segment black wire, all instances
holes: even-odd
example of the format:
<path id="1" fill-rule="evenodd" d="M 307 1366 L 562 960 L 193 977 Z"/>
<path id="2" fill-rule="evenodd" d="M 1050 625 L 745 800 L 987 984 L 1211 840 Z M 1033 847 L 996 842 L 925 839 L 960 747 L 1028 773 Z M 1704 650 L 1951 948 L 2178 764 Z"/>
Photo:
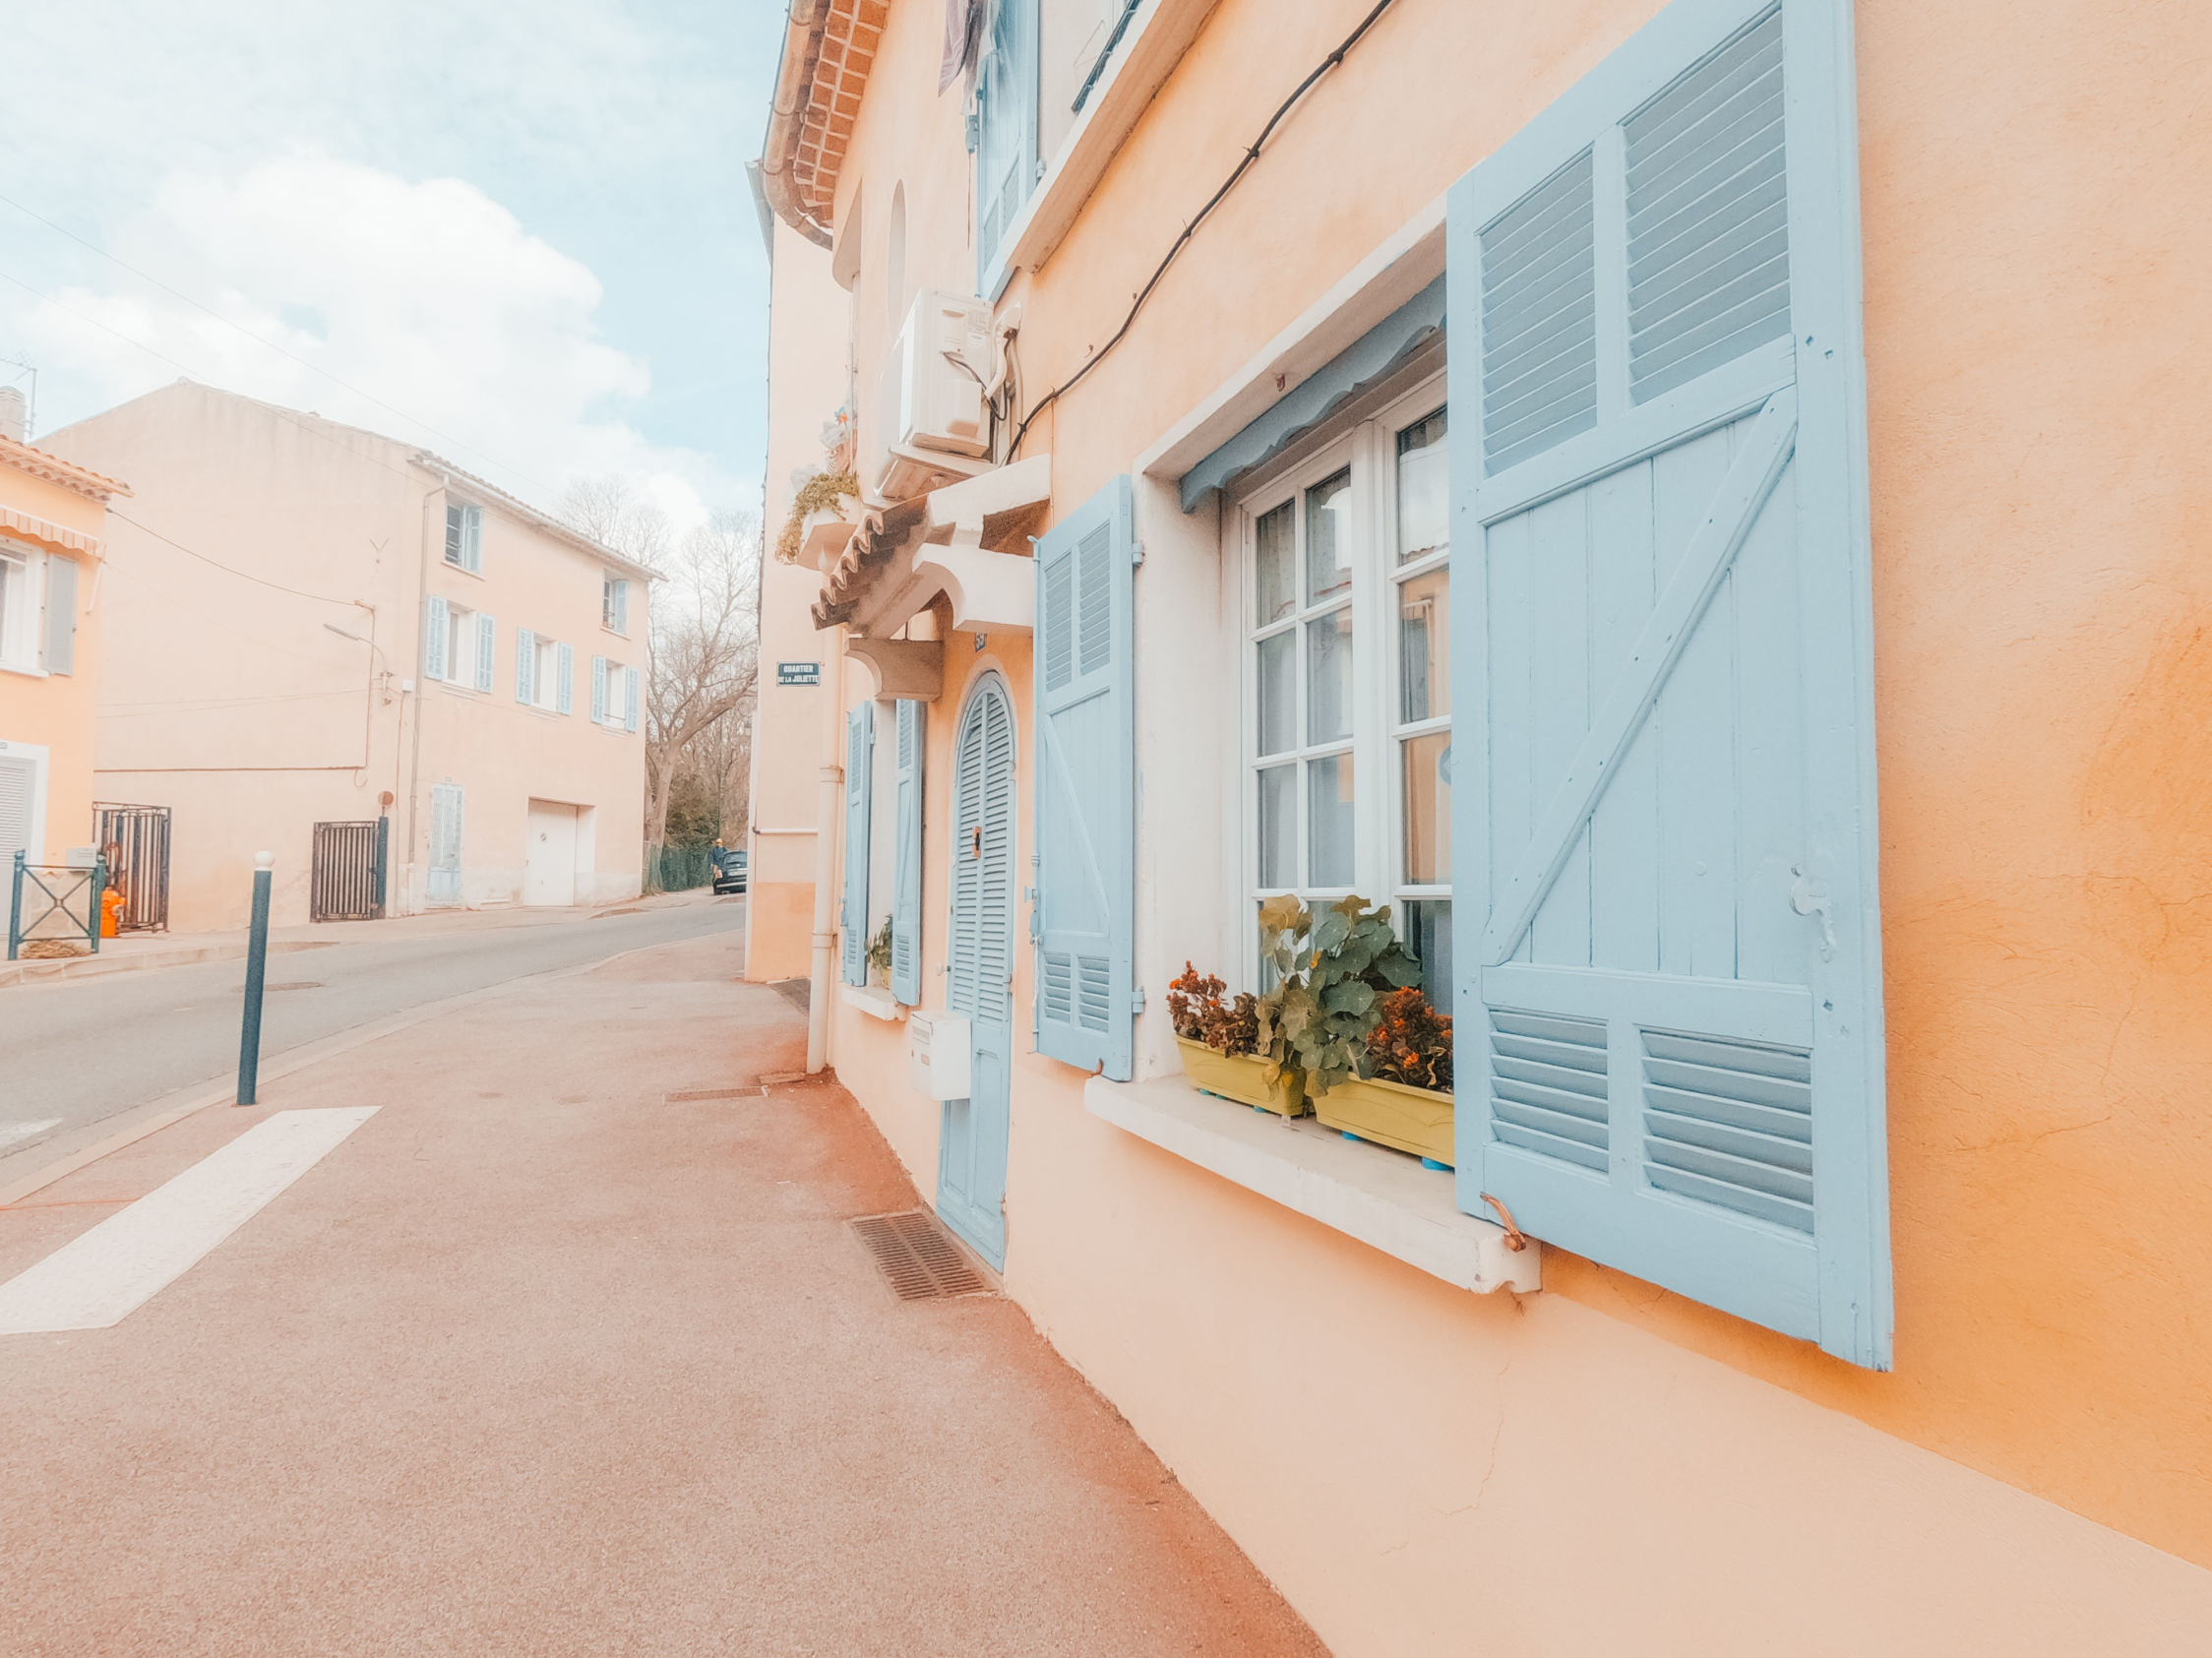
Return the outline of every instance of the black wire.
<path id="1" fill-rule="evenodd" d="M 1090 373 L 1130 332 L 1136 318 L 1198 227 L 1260 155 L 1263 147 L 1290 111 L 1324 75 L 1337 66 L 1394 2 L 1380 0 L 1342 43 L 1316 67 L 1274 112 L 1252 145 L 1246 149 L 1232 172 L 1184 228 L 1139 293 L 1116 333 L 1068 379 L 1044 397 L 1018 425 L 1008 451 L 1008 462 L 1014 460 L 1030 425 L 1047 408 Z"/>

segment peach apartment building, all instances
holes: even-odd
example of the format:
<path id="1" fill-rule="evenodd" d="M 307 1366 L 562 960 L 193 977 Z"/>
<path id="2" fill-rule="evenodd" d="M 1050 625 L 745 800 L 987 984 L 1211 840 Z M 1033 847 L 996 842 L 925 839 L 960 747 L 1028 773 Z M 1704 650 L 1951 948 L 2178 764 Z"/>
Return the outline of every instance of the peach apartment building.
<path id="1" fill-rule="evenodd" d="M 170 926 L 178 931 L 243 925 L 256 851 L 276 854 L 273 916 L 278 924 L 457 906 L 595 903 L 637 894 L 643 863 L 644 738 L 640 730 L 651 573 L 435 455 L 410 444 L 183 380 L 51 435 L 52 449 L 83 465 L 135 465 L 145 481 L 122 538 L 112 540 L 103 602 L 109 667 L 101 690 L 95 770 L 102 799 L 167 809 L 170 834 Z"/>
<path id="2" fill-rule="evenodd" d="M 56 864 L 96 843 L 93 810 L 96 708 L 105 661 L 101 605 L 110 500 L 132 494 L 125 484 L 27 443 L 23 395 L 0 388 L 0 906 L 9 902 L 10 870 L 19 851 L 31 865 Z"/>
<path id="3" fill-rule="evenodd" d="M 755 960 L 813 964 L 814 1052 L 867 1108 L 937 1211 L 1340 1654 L 2200 1654 L 2212 1647 L 2212 1131 L 2207 1130 L 2207 500 L 2204 270 L 2207 61 L 2186 7 L 1937 8 L 1880 0 L 1316 0 L 801 1 L 790 8 L 759 176 L 775 214 L 771 498 L 826 426 L 858 431 L 859 503 L 810 522 L 801 560 L 765 587 L 764 657 L 820 661 L 820 686 L 763 698 L 755 752 L 791 780 L 777 810 L 821 837 L 753 923 Z M 1455 1028 L 1455 1084 L 1423 1159 L 1199 1092 L 1164 1008 L 1186 960 L 1260 991 L 1259 904 L 1382 899 Z M 890 923 L 891 971 L 871 972 L 862 946 Z"/>

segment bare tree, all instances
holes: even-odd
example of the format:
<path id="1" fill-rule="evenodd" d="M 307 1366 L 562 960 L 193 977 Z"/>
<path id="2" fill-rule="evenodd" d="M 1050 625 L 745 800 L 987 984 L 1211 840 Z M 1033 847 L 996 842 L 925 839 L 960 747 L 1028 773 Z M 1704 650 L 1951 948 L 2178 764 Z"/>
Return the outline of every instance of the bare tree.
<path id="1" fill-rule="evenodd" d="M 660 568 L 676 538 L 666 514 L 655 505 L 638 500 L 632 481 L 619 473 L 572 480 L 555 503 L 555 514 L 577 530 L 605 546 L 652 569 Z"/>
<path id="2" fill-rule="evenodd" d="M 645 709 L 646 761 L 645 836 L 655 843 L 664 838 L 670 796 L 679 775 L 696 775 L 722 804 L 727 827 L 732 767 L 742 767 L 745 716 L 755 693 L 758 669 L 757 593 L 761 549 L 758 522 L 750 514 L 723 512 L 686 533 L 662 566 L 663 579 L 655 583 L 650 609 L 652 645 Z"/>

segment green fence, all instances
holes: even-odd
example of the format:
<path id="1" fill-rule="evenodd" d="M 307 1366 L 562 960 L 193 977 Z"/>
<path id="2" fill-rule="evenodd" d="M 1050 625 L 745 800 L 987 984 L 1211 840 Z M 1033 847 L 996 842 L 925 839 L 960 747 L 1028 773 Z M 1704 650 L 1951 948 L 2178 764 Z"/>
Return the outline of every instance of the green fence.
<path id="1" fill-rule="evenodd" d="M 707 846 L 659 845 L 647 843 L 645 853 L 643 890 L 645 893 L 684 890 L 709 886 L 713 879 L 713 868 Z"/>

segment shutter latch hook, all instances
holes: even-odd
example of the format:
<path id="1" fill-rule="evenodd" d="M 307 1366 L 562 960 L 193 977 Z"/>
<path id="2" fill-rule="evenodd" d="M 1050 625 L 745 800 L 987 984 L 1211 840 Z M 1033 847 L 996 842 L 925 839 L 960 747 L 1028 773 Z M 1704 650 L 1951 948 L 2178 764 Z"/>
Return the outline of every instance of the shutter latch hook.
<path id="1" fill-rule="evenodd" d="M 1504 1202 L 1488 1193 L 1481 1193 L 1480 1198 L 1495 1209 L 1500 1217 L 1504 1231 L 1506 1247 L 1516 1253 L 1524 1251 L 1527 1243 L 1525 1236 L 1519 1230 L 1509 1210 Z"/>

